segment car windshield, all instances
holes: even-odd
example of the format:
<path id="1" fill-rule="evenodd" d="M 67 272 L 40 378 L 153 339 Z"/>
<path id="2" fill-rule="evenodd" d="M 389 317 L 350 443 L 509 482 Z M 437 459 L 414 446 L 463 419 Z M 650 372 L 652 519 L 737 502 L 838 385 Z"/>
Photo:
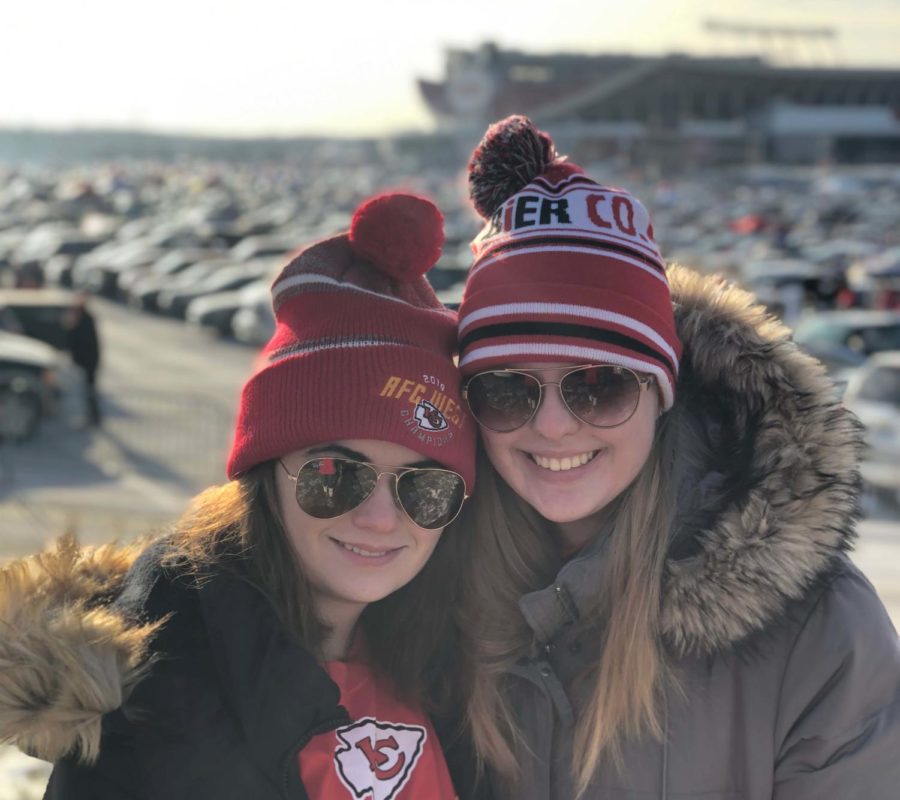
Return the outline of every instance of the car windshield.
<path id="1" fill-rule="evenodd" d="M 900 324 L 895 325 L 888 325 L 864 329 L 858 332 L 862 345 L 861 349 L 868 353 L 900 349 Z"/>
<path id="2" fill-rule="evenodd" d="M 848 329 L 842 325 L 835 325 L 819 319 L 812 318 L 799 323 L 795 331 L 795 340 L 802 345 L 813 344 L 822 344 L 841 345 L 845 343 L 845 337 Z"/>
<path id="3" fill-rule="evenodd" d="M 876 352 L 900 349 L 900 323 L 862 326 L 843 324 L 838 322 L 810 319 L 798 325 L 795 334 L 795 339 L 799 344 L 807 346 L 822 345 L 837 345 L 846 347 L 853 351 L 869 355 Z"/>

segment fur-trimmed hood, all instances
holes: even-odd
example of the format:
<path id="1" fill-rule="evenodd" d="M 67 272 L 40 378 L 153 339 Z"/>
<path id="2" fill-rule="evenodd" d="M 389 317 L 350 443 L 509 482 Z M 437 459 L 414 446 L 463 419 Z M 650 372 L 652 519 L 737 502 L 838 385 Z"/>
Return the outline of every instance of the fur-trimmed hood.
<path id="1" fill-rule="evenodd" d="M 129 546 L 108 545 L 98 548 L 80 548 L 72 537 L 66 535 L 50 551 L 3 566 L 0 577 L 0 742 L 14 744 L 26 753 L 52 762 L 76 750 L 84 761 L 93 762 L 99 753 L 101 717 L 120 707 L 149 666 L 148 645 L 158 625 L 142 625 L 109 604 L 119 592 L 127 572 L 144 547 L 140 544 Z"/>
<path id="2" fill-rule="evenodd" d="M 766 314 L 748 294 L 716 279 L 674 267 L 670 272 L 679 335 L 685 347 L 675 404 L 664 424 L 678 426 L 679 444 L 676 467 L 681 505 L 665 580 L 663 633 L 680 650 L 709 653 L 728 647 L 767 625 L 829 573 L 853 540 L 859 487 L 858 462 L 862 442 L 860 425 L 839 403 L 822 367 L 795 347 L 786 328 Z M 142 677 L 155 627 L 136 623 L 109 602 L 119 593 L 126 573 L 145 545 L 80 550 L 72 539 L 63 539 L 53 551 L 7 565 L 0 573 L 0 741 L 15 743 L 24 751 L 51 761 L 74 751 L 88 762 L 97 756 L 102 715 L 119 707 Z"/>
<path id="3" fill-rule="evenodd" d="M 676 509 L 663 578 L 660 627 L 664 642 L 678 654 L 710 655 L 728 649 L 783 618 L 788 608 L 837 571 L 855 536 L 860 485 L 858 463 L 862 448 L 862 427 L 842 405 L 822 365 L 797 347 L 788 329 L 759 305 L 752 295 L 721 279 L 674 266 L 668 269 L 677 331 L 683 347 L 674 405 L 659 421 L 661 435 L 674 444 L 670 453 Z M 554 585 L 523 595 L 518 605 L 541 643 L 553 641 L 562 626 L 589 610 L 608 566 L 602 539 L 563 566 Z M 572 603 L 559 604 L 556 591 L 568 593 Z"/>
<path id="4" fill-rule="evenodd" d="M 679 444 L 676 457 L 678 512 L 663 594 L 663 632 L 669 642 L 682 651 L 709 653 L 726 648 L 765 627 L 836 568 L 839 554 L 851 548 L 855 533 L 860 485 L 858 463 L 862 448 L 862 428 L 853 415 L 842 406 L 822 365 L 795 346 L 788 329 L 760 306 L 752 295 L 716 277 L 704 276 L 678 266 L 669 269 L 678 332 L 684 348 L 675 404 L 665 424 L 677 426 Z"/>

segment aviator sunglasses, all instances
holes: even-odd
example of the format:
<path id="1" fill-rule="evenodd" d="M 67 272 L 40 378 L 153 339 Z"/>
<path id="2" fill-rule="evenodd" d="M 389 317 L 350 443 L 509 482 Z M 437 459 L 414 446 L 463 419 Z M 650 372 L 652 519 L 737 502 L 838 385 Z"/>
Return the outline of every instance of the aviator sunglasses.
<path id="1" fill-rule="evenodd" d="M 369 463 L 341 457 L 317 457 L 306 461 L 294 476 L 279 459 L 284 472 L 295 482 L 295 494 L 298 505 L 306 514 L 319 519 L 329 519 L 348 513 L 362 504 L 374 492 L 381 474 L 393 476 L 393 491 L 396 502 L 409 519 L 419 527 L 430 530 L 440 529 L 452 522 L 459 513 L 467 496 L 465 482 L 461 474 L 441 468 L 397 467 L 385 468 Z"/>
<path id="2" fill-rule="evenodd" d="M 620 426 L 629 420 L 637 410 L 642 390 L 654 382 L 651 376 L 642 377 L 629 368 L 613 365 L 581 365 L 566 372 L 558 382 L 542 382 L 532 373 L 511 369 L 504 369 L 483 372 L 470 377 L 463 387 L 463 394 L 477 422 L 491 431 L 503 433 L 514 431 L 529 422 L 537 412 L 542 399 L 543 386 L 558 386 L 563 403 L 576 418 L 594 427 L 609 428 Z"/>

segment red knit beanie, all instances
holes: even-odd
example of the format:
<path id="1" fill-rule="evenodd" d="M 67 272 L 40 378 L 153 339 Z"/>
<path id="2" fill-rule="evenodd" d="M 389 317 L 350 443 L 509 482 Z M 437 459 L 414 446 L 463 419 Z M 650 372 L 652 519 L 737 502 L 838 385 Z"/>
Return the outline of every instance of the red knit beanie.
<path id="1" fill-rule="evenodd" d="M 469 488 L 474 484 L 475 430 L 459 394 L 460 375 L 452 359 L 456 349 L 456 315 L 441 304 L 424 275 L 439 258 L 444 239 L 441 214 L 431 202 L 408 194 L 390 194 L 372 198 L 355 211 L 349 231 L 305 247 L 281 272 L 272 288 L 277 330 L 262 352 L 255 372 L 243 387 L 234 442 L 226 470 L 232 479 L 255 465 L 316 443 L 355 438 L 383 440 L 403 445 L 462 474 Z"/>
<path id="2" fill-rule="evenodd" d="M 669 285 L 648 212 L 641 202 L 624 190 L 602 186 L 584 175 L 582 170 L 557 155 L 552 140 L 523 116 L 512 116 L 491 126 L 468 164 L 470 193 L 476 209 L 488 223 L 472 244 L 474 259 L 459 312 L 460 364 L 464 376 L 516 362 L 613 363 L 656 376 L 664 409 L 673 404 L 681 347 L 675 329 Z"/>

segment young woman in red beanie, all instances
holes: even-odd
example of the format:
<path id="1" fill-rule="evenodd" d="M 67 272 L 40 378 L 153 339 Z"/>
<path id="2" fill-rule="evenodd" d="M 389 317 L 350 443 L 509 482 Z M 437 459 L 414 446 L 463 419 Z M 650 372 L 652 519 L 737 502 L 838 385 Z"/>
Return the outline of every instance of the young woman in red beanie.
<path id="1" fill-rule="evenodd" d="M 519 800 L 674 798 L 765 800 L 886 799 L 897 797 L 900 776 L 900 650 L 895 632 L 874 590 L 848 559 L 858 512 L 860 426 L 838 402 L 821 366 L 794 346 L 789 331 L 741 291 L 715 278 L 664 266 L 646 208 L 628 192 L 598 184 L 556 154 L 549 138 L 520 116 L 493 125 L 470 161 L 470 192 L 487 225 L 473 244 L 475 257 L 458 317 L 464 392 L 483 435 L 478 487 L 459 524 L 476 532 L 462 611 L 472 665 L 468 718 L 497 797 Z"/>
<path id="2" fill-rule="evenodd" d="M 462 537 L 440 535 L 460 510 L 474 478 L 474 426 L 463 410 L 455 364 L 455 315 L 442 307 L 424 277 L 443 244 L 442 219 L 433 204 L 411 195 L 386 195 L 367 202 L 356 212 L 349 232 L 311 245 L 294 258 L 272 285 L 277 328 L 243 391 L 228 472 L 230 483 L 204 491 L 171 534 L 148 545 L 85 551 L 64 540 L 55 551 L 13 564 L 0 573 L 0 737 L 56 764 L 45 797 L 63 800 L 231 800 L 374 798 L 451 800 L 457 795 L 428 713 L 447 714 L 459 702 L 448 665 L 455 656 L 450 614 L 457 600 Z"/>

